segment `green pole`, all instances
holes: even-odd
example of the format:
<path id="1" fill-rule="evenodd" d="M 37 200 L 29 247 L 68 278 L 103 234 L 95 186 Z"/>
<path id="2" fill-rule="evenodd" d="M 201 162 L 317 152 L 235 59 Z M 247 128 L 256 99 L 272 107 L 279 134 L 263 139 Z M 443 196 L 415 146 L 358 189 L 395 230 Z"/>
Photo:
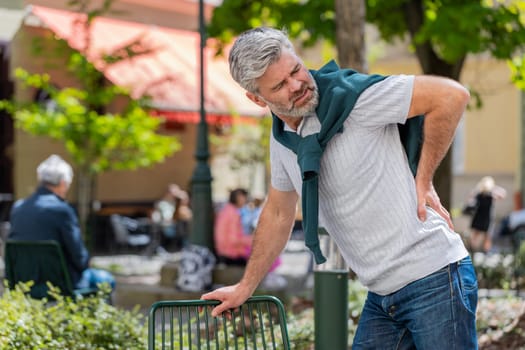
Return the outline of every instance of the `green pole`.
<path id="1" fill-rule="evenodd" d="M 518 174 L 519 192 L 519 204 L 517 209 L 525 208 L 525 91 L 521 90 L 521 110 L 520 125 L 521 123 L 520 132 L 520 166 Z"/>
<path id="2" fill-rule="evenodd" d="M 197 245 L 205 246 L 213 251 L 213 212 L 211 190 L 211 184 L 212 178 L 210 168 L 208 164 L 209 154 L 208 126 L 206 120 L 206 114 L 204 106 L 205 97 L 204 96 L 204 48 L 206 44 L 203 0 L 199 0 L 199 21 L 200 43 L 199 57 L 200 67 L 200 119 L 197 131 L 197 144 L 195 156 L 197 163 L 192 176 L 192 201 L 193 219 L 192 232 L 190 238 L 190 242 Z"/>
<path id="3" fill-rule="evenodd" d="M 320 229 L 320 241 L 323 253 L 327 259 L 326 263 L 316 266 L 314 273 L 314 322 L 315 350 L 320 350 L 335 349 L 339 350 L 348 349 L 348 321 L 349 317 L 348 306 L 348 270 L 336 245 L 326 233 L 325 229 Z"/>
<path id="4" fill-rule="evenodd" d="M 348 271 L 314 271 L 314 316 L 315 338 L 315 350 L 338 349 L 348 349 L 348 321 L 349 317 L 348 308 Z"/>

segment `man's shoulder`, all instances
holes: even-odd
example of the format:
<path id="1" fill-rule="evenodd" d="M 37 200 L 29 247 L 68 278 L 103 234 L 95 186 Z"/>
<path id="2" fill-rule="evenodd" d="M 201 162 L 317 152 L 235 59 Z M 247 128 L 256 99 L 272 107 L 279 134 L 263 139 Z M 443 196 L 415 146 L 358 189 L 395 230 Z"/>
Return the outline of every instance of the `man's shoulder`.
<path id="1" fill-rule="evenodd" d="M 48 194 L 46 195 L 41 195 L 35 202 L 35 207 L 39 207 L 48 211 L 58 214 L 74 215 L 74 210 L 66 201 L 59 199 L 56 195 Z"/>
<path id="2" fill-rule="evenodd" d="M 14 202 L 12 209 L 12 210 L 16 210 L 22 206 L 23 206 L 26 201 L 26 199 L 24 198 L 20 199 L 18 199 L 18 200 Z"/>

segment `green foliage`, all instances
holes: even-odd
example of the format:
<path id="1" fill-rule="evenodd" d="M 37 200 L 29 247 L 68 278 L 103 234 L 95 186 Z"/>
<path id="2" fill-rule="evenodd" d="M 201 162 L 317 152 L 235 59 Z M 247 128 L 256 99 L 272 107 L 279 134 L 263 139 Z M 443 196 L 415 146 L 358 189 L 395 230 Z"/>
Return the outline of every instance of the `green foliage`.
<path id="1" fill-rule="evenodd" d="M 247 29 L 263 25 L 278 27 L 285 26 L 289 34 L 295 38 L 299 38 L 304 45 L 310 46 L 323 38 L 335 43 L 335 14 L 333 0 L 312 0 L 308 1 L 296 0 L 271 0 L 259 1 L 237 0 L 224 0 L 222 4 L 214 9 L 212 20 L 207 28 L 208 34 L 212 37 L 218 38 L 222 44 L 229 43 L 235 35 Z M 220 50 L 222 50 L 223 45 L 219 45 Z"/>
<path id="2" fill-rule="evenodd" d="M 354 337 L 357 330 L 357 325 L 362 312 L 363 307 L 365 303 L 367 295 L 367 289 L 357 280 L 349 280 L 349 284 L 348 307 L 349 314 L 348 331 L 348 337 L 350 342 Z"/>
<path id="3" fill-rule="evenodd" d="M 247 124 L 240 121 L 238 117 L 234 117 L 232 127 L 228 131 L 226 136 L 218 137 L 212 137 L 212 142 L 218 147 L 219 151 L 229 154 L 231 158 L 230 167 L 234 170 L 263 162 L 267 159 L 268 149 L 265 143 L 266 139 L 262 136 L 266 136 L 264 126 L 262 119 L 256 124 Z"/>
<path id="4" fill-rule="evenodd" d="M 525 90 L 525 55 L 520 55 L 522 56 L 518 56 L 514 57 L 510 62 L 509 60 L 509 66 L 511 70 L 512 78 L 513 81 L 516 86 L 522 90 Z"/>
<path id="5" fill-rule="evenodd" d="M 174 137 L 160 135 L 155 132 L 162 121 L 151 116 L 134 101 L 123 113 L 112 114 L 108 113 L 98 113 L 96 109 L 90 109 L 88 105 L 102 106 L 122 92 L 119 88 L 111 87 L 106 90 L 100 89 L 97 96 L 84 90 L 73 88 L 56 89 L 49 84 L 49 76 L 42 74 L 30 74 L 21 69 L 17 69 L 16 74 L 25 84 L 48 92 L 52 100 L 51 104 L 43 105 L 34 103 L 27 105 L 13 104 L 9 107 L 14 111 L 16 126 L 34 135 L 46 136 L 59 141 L 63 141 L 67 150 L 76 164 L 91 173 L 98 173 L 113 169 L 131 169 L 148 166 L 160 161 L 181 147 Z M 3 107 L 8 105 L 5 101 Z M 102 91 L 106 91 L 105 96 Z"/>
<path id="6" fill-rule="evenodd" d="M 112 6 L 115 0 L 108 0 L 98 1 L 94 7 L 93 2 L 95 1 L 89 0 L 68 0 L 67 5 L 77 12 L 86 13 L 88 22 L 89 23 L 98 16 L 108 13 L 119 13 L 116 11 L 112 10 Z"/>
<path id="7" fill-rule="evenodd" d="M 29 290 L 31 283 L 17 285 L 13 290 L 6 289 L 0 299 L 0 350 L 23 349 L 89 350 L 112 349 L 141 350 L 147 347 L 147 328 L 144 324 L 142 315 L 136 310 L 130 311 L 121 310 L 107 304 L 108 292 L 107 287 L 102 289 L 97 296 L 86 298 L 81 298 L 74 301 L 70 298 L 64 298 L 55 287 L 50 292 L 56 301 L 52 303 L 42 300 L 31 299 L 27 294 Z"/>
<path id="8" fill-rule="evenodd" d="M 524 6 L 523 1 L 498 1 L 468 0 L 464 1 L 450 0 L 426 0 L 422 1 L 406 0 L 367 0 L 367 20 L 377 26 L 384 40 L 391 41 L 396 38 L 404 38 L 410 29 L 406 19 L 410 5 L 422 3 L 423 23 L 415 41 L 419 43 L 429 41 L 442 48 L 444 57 L 453 60 L 469 52 L 476 53 L 488 50 L 498 58 L 509 58 L 516 48 L 524 44 L 525 30 L 522 19 Z M 253 1 L 241 0 L 226 0 L 215 9 L 208 30 L 209 35 L 225 42 L 231 41 L 234 35 L 255 26 L 264 25 L 287 28 L 291 36 L 301 39 L 304 44 L 312 44 L 322 38 L 335 43 L 335 23 L 334 0 L 309 0 L 305 1 L 291 0 Z"/>
<path id="9" fill-rule="evenodd" d="M 312 348 L 311 345 L 314 344 L 315 337 L 314 320 L 314 313 L 312 308 L 304 310 L 300 313 L 296 315 L 292 314 L 287 316 L 287 321 L 288 331 L 291 347 L 292 349 L 301 350 L 308 350 Z"/>
<path id="10" fill-rule="evenodd" d="M 248 180 L 248 189 L 251 190 L 254 184 L 253 180 L 258 166 L 264 165 L 269 169 L 269 146 L 271 127 L 271 117 L 266 117 L 252 120 L 256 123 L 249 123 L 241 121 L 238 117 L 234 117 L 232 127 L 222 136 L 216 136 L 212 135 L 210 138 L 211 142 L 217 147 L 217 151 L 228 155 L 230 169 L 237 171 L 249 171 Z"/>
<path id="11" fill-rule="evenodd" d="M 525 2 L 521 0 L 504 1 L 500 0 L 366 0 L 367 21 L 377 26 L 383 39 L 389 42 L 409 36 L 412 46 L 419 46 L 418 57 L 425 72 L 457 78 L 466 54 L 487 52 L 497 59 L 509 60 L 517 57 L 521 60 L 525 46 Z M 226 0 L 214 10 L 208 33 L 211 37 L 218 38 L 222 44 L 230 42 L 234 36 L 247 29 L 260 25 L 264 25 L 287 28 L 291 37 L 296 38 L 305 45 L 310 45 L 322 38 L 334 44 L 336 31 L 335 25 L 334 0 L 273 0 L 269 1 L 235 0 Z M 523 75 L 516 75 L 515 80 L 521 80 Z M 442 61 L 451 65 L 444 68 Z"/>
<path id="12" fill-rule="evenodd" d="M 510 59 L 517 49 L 525 44 L 525 28 L 522 18 L 522 2 L 500 2 L 477 0 L 458 1 L 454 0 L 422 0 L 422 22 L 420 26 L 416 26 L 412 21 L 406 19 L 411 16 L 417 17 L 415 1 L 397 0 L 376 0 L 367 2 L 367 19 L 378 27 L 384 39 L 390 41 L 396 38 L 404 38 L 408 32 L 413 36 L 413 44 L 430 43 L 440 58 L 452 64 L 469 53 L 490 52 L 496 59 Z"/>
<path id="13" fill-rule="evenodd" d="M 515 256 L 511 254 L 495 254 L 473 253 L 473 262 L 477 275 L 479 288 L 494 289 L 510 289 L 512 286 L 514 270 L 516 266 L 519 266 L 519 254 Z"/>

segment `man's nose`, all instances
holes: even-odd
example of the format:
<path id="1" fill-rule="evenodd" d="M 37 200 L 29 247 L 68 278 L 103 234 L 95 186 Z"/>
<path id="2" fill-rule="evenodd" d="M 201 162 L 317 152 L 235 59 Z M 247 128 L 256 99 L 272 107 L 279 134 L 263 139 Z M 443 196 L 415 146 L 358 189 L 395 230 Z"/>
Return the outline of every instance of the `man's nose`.
<path id="1" fill-rule="evenodd" d="M 301 90 L 302 84 L 302 82 L 296 79 L 290 79 L 289 83 L 289 87 L 292 92 L 295 92 Z"/>

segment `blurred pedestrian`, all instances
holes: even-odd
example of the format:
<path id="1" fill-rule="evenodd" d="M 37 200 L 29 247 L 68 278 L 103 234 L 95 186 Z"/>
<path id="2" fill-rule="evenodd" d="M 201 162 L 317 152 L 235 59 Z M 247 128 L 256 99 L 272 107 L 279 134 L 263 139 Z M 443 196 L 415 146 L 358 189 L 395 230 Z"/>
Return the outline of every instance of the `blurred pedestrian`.
<path id="1" fill-rule="evenodd" d="M 500 186 L 496 185 L 494 178 L 490 176 L 484 176 L 477 184 L 471 194 L 469 202 L 473 203 L 473 212 L 470 226 L 471 230 L 469 240 L 471 251 L 481 251 L 488 252 L 492 246 L 492 238 L 489 232 L 491 228 L 494 216 L 494 200 L 502 199 L 506 197 L 506 190 Z"/>
<path id="2" fill-rule="evenodd" d="M 175 225 L 176 229 L 176 234 L 178 237 L 179 243 L 181 247 L 185 246 L 191 232 L 193 213 L 190 203 L 190 196 L 186 191 L 180 190 L 176 198 L 176 206 L 174 216 Z"/>
<path id="3" fill-rule="evenodd" d="M 182 247 L 189 233 L 189 223 L 192 217 L 192 213 L 189 204 L 189 197 L 186 191 L 182 190 L 177 184 L 170 184 L 166 192 L 161 199 L 155 203 L 155 210 L 152 216 L 160 228 L 160 247 L 166 250 L 170 250 L 173 246 L 177 250 Z"/>
<path id="4" fill-rule="evenodd" d="M 244 233 L 250 235 L 252 234 L 257 224 L 262 209 L 262 205 L 265 200 L 259 197 L 254 197 L 246 204 L 240 209 L 241 217 L 243 228 Z"/>
<path id="5" fill-rule="evenodd" d="M 248 193 L 245 189 L 239 188 L 231 191 L 229 197 L 229 201 L 220 210 L 216 217 L 214 231 L 214 238 L 216 251 L 219 261 L 227 264 L 236 265 L 245 265 L 251 251 L 252 239 L 252 235 L 245 235 L 242 223 L 241 210 L 248 202 Z"/>

